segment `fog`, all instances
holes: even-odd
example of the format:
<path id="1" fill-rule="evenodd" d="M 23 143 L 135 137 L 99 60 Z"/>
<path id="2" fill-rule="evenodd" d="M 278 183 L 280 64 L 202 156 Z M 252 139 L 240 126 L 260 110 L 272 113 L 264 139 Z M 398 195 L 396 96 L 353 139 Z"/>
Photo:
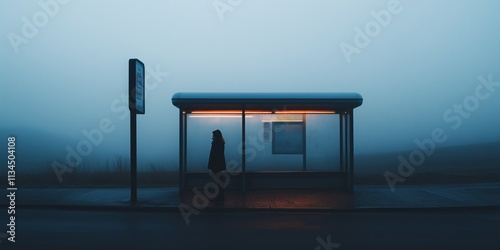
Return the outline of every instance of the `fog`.
<path id="1" fill-rule="evenodd" d="M 468 1 L 463 0 L 417 1 L 264 0 L 134 1 L 117 0 L 95 1 L 42 0 L 37 1 L 4 1 L 0 12 L 1 80 L 0 103 L 2 151 L 6 151 L 7 136 L 16 136 L 18 158 L 26 164 L 17 167 L 26 171 L 56 161 L 63 163 L 69 151 L 74 149 L 104 122 L 110 122 L 113 130 L 92 146 L 89 154 L 81 157 L 82 162 L 106 162 L 118 156 L 129 156 L 128 75 L 128 58 L 139 58 L 147 67 L 146 114 L 138 116 L 138 165 L 159 164 L 176 170 L 178 158 L 178 110 L 170 101 L 175 92 L 359 92 L 365 100 L 354 112 L 356 155 L 373 155 L 391 152 L 410 152 L 418 147 L 414 141 L 431 138 L 437 128 L 447 139 L 436 144 L 436 148 L 500 142 L 500 46 L 500 2 L 496 0 Z M 203 142 L 211 142 L 209 132 Z M 226 137 L 226 141 L 242 139 Z M 227 147 L 239 145 L 233 141 Z"/>

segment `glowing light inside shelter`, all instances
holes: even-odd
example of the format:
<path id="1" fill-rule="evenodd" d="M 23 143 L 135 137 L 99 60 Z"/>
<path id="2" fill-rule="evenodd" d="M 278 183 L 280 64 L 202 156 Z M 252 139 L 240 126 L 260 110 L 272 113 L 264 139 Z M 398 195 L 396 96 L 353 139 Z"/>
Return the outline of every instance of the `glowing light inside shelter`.
<path id="1" fill-rule="evenodd" d="M 237 118 L 241 119 L 242 118 L 241 115 L 223 115 L 225 114 L 217 115 L 216 114 L 210 115 L 211 114 L 205 115 L 200 115 L 194 114 L 196 115 L 190 115 L 189 118 Z M 254 116 L 245 116 L 248 118 L 252 118 Z"/>
<path id="2" fill-rule="evenodd" d="M 246 113 L 244 114 L 334 114 L 337 112 L 336 111 L 314 110 L 290 110 L 272 111 L 252 110 L 248 110 L 244 112 Z M 205 111 L 192 111 L 191 114 L 242 114 L 242 111 L 236 110 L 209 110 Z"/>

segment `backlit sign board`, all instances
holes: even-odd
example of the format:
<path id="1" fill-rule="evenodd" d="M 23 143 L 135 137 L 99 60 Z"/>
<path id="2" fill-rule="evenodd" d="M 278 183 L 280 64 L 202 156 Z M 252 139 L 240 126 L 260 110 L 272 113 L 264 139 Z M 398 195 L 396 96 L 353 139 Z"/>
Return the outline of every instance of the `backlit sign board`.
<path id="1" fill-rule="evenodd" d="M 138 114 L 145 114 L 145 66 L 140 60 L 136 59 L 130 59 L 129 62 L 129 109 L 136 112 Z"/>

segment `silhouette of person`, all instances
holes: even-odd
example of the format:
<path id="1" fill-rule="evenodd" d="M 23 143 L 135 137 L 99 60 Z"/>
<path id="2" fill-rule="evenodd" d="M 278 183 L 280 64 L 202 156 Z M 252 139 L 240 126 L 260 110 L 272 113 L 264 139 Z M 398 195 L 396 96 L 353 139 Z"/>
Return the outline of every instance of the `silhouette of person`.
<path id="1" fill-rule="evenodd" d="M 219 173 L 226 170 L 226 164 L 224 151 L 225 147 L 225 141 L 220 130 L 216 129 L 218 130 L 213 131 L 212 143 L 211 144 L 211 149 L 209 157 L 208 166 L 209 171 L 213 171 L 216 176 L 219 176 Z M 213 200 L 224 200 L 224 187 L 219 185 L 219 191 L 217 195 Z"/>

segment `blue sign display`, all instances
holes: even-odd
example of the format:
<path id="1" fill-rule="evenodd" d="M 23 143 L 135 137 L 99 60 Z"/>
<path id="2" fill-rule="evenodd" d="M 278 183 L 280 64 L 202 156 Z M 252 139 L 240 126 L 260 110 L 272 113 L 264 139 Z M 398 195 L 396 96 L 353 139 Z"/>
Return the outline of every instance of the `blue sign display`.
<path id="1" fill-rule="evenodd" d="M 139 114 L 145 114 L 145 66 L 140 60 L 136 59 L 130 59 L 129 62 L 129 109 Z"/>

